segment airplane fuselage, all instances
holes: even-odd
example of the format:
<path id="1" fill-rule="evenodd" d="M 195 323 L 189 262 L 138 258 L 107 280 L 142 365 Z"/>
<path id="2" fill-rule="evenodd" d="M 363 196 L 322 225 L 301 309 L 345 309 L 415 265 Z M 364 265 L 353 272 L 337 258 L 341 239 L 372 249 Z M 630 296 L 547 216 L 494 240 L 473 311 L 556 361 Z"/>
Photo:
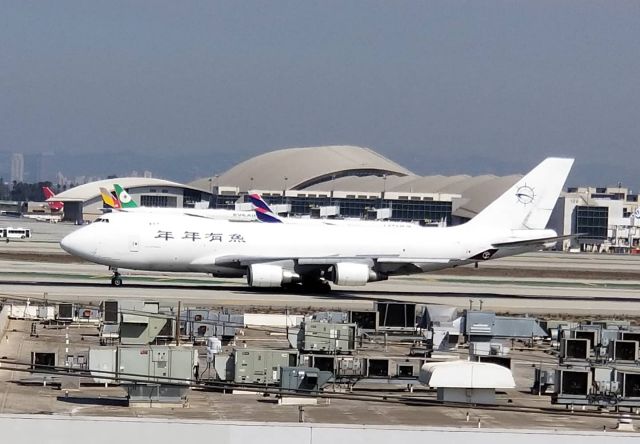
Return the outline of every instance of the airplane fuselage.
<path id="1" fill-rule="evenodd" d="M 64 240 L 63 247 L 74 254 L 94 262 L 114 267 L 144 270 L 209 272 L 222 275 L 227 268 L 227 258 L 273 261 L 286 258 L 344 258 L 351 259 L 388 258 L 391 262 L 409 259 L 414 263 L 430 264 L 438 268 L 438 263 L 444 264 L 451 260 L 463 261 L 491 247 L 486 231 L 481 235 L 463 227 L 424 227 L 344 226 L 328 224 L 274 224 L 248 223 L 209 219 L 177 214 L 159 214 L 113 213 L 102 217 L 92 224 L 77 231 Z M 229 275 L 239 275 L 235 268 Z M 495 232 L 495 238 L 501 237 L 501 233 Z"/>
<path id="2" fill-rule="evenodd" d="M 116 268 L 128 268 L 142 270 L 207 272 L 220 276 L 247 276 L 247 284 L 256 287 L 272 287 L 300 283 L 314 287 L 314 283 L 350 286 L 385 279 L 390 275 L 409 274 L 439 269 L 516 254 L 541 248 L 559 239 L 554 231 L 545 228 L 573 162 L 573 159 L 547 158 L 485 208 L 468 223 L 453 227 L 386 226 L 372 223 L 351 224 L 318 221 L 283 223 L 265 223 L 218 220 L 198 214 L 157 212 L 123 212 L 103 216 L 90 226 L 82 228 L 64 238 L 60 245 L 67 251 L 90 261 Z M 112 279 L 112 285 L 122 285 L 117 271 Z M 262 213 L 268 209 L 259 204 Z"/>

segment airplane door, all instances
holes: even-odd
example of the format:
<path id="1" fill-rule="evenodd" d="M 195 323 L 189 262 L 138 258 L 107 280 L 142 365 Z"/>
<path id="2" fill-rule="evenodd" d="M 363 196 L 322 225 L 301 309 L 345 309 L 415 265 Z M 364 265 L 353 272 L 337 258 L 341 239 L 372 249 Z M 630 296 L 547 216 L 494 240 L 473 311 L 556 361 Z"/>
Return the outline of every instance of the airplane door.
<path id="1" fill-rule="evenodd" d="M 130 236 L 129 239 L 129 251 L 132 252 L 138 252 L 139 250 L 140 244 L 139 237 L 137 236 Z"/>

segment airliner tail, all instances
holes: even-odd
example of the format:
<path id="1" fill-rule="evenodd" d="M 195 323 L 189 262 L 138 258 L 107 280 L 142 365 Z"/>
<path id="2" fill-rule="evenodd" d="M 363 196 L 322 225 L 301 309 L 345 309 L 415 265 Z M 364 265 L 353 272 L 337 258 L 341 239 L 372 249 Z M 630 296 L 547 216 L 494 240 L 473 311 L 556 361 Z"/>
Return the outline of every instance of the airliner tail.
<path id="1" fill-rule="evenodd" d="M 259 194 L 249 194 L 248 198 L 254 206 L 255 214 L 259 221 L 269 223 L 282 223 L 282 221 L 272 210 Z"/>
<path id="2" fill-rule="evenodd" d="M 473 226 L 502 227 L 514 230 L 540 230 L 545 229 L 557 200 L 561 192 L 575 159 L 559 158 L 547 158 L 527 174 L 508 190 L 467 223 Z"/>
<path id="3" fill-rule="evenodd" d="M 112 195 L 106 188 L 100 186 L 100 190 L 103 203 L 110 207 L 111 208 L 117 209 L 121 208 L 121 205 L 119 200 Z"/>

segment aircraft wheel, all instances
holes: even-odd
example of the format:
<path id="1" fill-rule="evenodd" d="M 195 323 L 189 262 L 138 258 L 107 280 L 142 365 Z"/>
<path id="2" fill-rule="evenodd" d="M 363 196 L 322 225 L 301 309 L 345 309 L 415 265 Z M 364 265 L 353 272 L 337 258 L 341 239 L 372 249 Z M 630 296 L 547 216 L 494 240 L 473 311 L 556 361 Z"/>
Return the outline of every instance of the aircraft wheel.
<path id="1" fill-rule="evenodd" d="M 317 287 L 317 292 L 322 293 L 330 293 L 332 289 L 330 284 L 327 282 L 321 282 Z"/>
<path id="2" fill-rule="evenodd" d="M 122 279 L 119 277 L 113 277 L 111 280 L 111 285 L 117 287 L 122 286 Z"/>
<path id="3" fill-rule="evenodd" d="M 331 292 L 331 287 L 329 283 L 325 281 L 314 280 L 312 281 L 307 281 L 302 283 L 302 289 L 307 292 L 314 293 L 327 293 Z"/>

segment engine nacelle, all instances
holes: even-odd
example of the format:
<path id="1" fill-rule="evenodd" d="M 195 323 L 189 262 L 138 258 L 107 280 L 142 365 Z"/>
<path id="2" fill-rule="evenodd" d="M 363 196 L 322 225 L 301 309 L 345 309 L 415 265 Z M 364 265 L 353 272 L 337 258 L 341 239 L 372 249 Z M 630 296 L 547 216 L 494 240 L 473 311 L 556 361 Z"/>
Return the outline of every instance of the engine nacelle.
<path id="1" fill-rule="evenodd" d="M 387 275 L 381 275 L 370 268 L 368 264 L 360 263 L 339 262 L 334 265 L 333 281 L 336 285 L 349 286 L 364 286 L 367 282 L 387 279 Z"/>
<path id="2" fill-rule="evenodd" d="M 249 266 L 247 273 L 247 281 L 249 286 L 254 287 L 278 287 L 284 284 L 299 281 L 300 277 L 297 273 L 283 269 L 280 265 L 264 264 L 253 264 Z"/>

